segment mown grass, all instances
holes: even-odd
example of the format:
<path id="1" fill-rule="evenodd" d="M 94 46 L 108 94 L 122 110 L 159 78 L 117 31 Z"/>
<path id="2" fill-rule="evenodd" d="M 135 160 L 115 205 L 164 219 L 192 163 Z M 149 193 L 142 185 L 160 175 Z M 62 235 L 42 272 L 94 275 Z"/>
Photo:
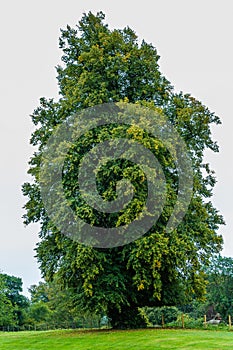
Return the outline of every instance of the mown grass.
<path id="1" fill-rule="evenodd" d="M 206 330 L 187 330 L 147 329 L 149 330 L 123 331 L 74 331 L 70 330 L 54 331 L 32 332 L 4 333 L 0 333 L 0 350 L 85 350 L 131 350 L 129 349 L 137 350 L 178 349 L 193 350 L 206 349 L 204 350 L 216 349 L 221 350 L 228 349 L 233 349 L 233 332 L 214 330 L 216 331 Z"/>

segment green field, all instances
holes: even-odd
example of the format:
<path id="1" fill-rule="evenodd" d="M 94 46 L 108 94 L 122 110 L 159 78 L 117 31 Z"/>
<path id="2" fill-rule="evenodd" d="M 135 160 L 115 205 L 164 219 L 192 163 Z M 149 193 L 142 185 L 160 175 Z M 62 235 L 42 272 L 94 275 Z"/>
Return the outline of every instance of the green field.
<path id="1" fill-rule="evenodd" d="M 73 331 L 69 330 L 36 332 L 0 333 L 0 350 L 61 350 L 65 349 L 70 350 L 111 350 L 123 350 L 128 349 L 139 350 L 148 349 L 146 350 L 167 349 L 206 349 L 204 350 L 216 349 L 220 350 L 227 349 L 233 349 L 233 333 L 228 331 L 190 330 L 150 330 L 126 331 Z"/>

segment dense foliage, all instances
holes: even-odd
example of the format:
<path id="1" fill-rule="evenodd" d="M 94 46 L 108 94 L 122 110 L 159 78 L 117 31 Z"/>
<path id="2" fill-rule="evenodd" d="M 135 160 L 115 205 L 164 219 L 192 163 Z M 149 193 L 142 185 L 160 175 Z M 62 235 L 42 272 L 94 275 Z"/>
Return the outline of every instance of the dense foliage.
<path id="1" fill-rule="evenodd" d="M 205 289 L 205 279 L 201 264 L 206 264 L 213 253 L 219 253 L 223 240 L 217 233 L 218 226 L 224 222 L 209 200 L 215 181 L 214 175 L 208 164 L 203 163 L 204 150 L 210 149 L 217 153 L 218 147 L 211 137 L 210 125 L 220 123 L 219 118 L 212 113 L 199 101 L 187 94 L 175 93 L 171 85 L 160 72 L 158 63 L 159 57 L 155 48 L 144 41 L 139 45 L 136 34 L 128 27 L 122 30 L 110 30 L 104 22 L 104 15 L 100 12 L 96 16 L 91 13 L 85 14 L 75 30 L 69 26 L 61 34 L 60 47 L 63 51 L 63 64 L 57 67 L 59 89 L 60 97 L 58 101 L 42 98 L 39 106 L 32 115 L 32 120 L 38 129 L 32 134 L 31 143 L 38 148 L 31 160 L 29 173 L 34 177 L 33 183 L 24 183 L 23 192 L 29 199 L 26 205 L 25 223 L 41 222 L 40 239 L 36 249 L 41 270 L 46 280 L 50 281 L 55 277 L 64 288 L 68 287 L 73 297 L 73 302 L 82 309 L 106 313 L 111 318 L 113 327 L 137 327 L 145 324 L 138 312 L 138 307 L 149 306 L 175 305 L 185 303 L 194 296 L 201 297 Z M 177 194 L 177 180 L 169 153 L 152 136 L 137 130 L 137 126 L 128 126 L 123 130 L 116 127 L 114 131 L 118 137 L 124 135 L 148 145 L 159 161 L 166 176 L 168 193 L 166 204 L 158 221 L 145 236 L 127 245 L 109 249 L 99 249 L 77 243 L 61 234 L 46 213 L 41 197 L 39 179 L 41 157 L 49 137 L 56 127 L 71 115 L 85 108 L 108 102 L 123 101 L 140 104 L 164 114 L 170 121 L 186 142 L 193 165 L 194 179 L 193 196 L 187 213 L 182 223 L 170 233 L 166 233 L 166 225 L 172 212 Z M 93 211 L 85 209 L 85 203 L 78 201 L 76 172 L 70 171 L 64 182 L 73 210 L 83 211 L 95 225 L 99 218 L 93 220 Z M 106 134 L 113 131 L 99 128 L 86 135 L 75 147 L 78 162 L 92 144 L 105 140 Z M 114 187 L 106 178 L 106 171 L 98 179 L 105 191 L 107 201 L 111 198 Z M 111 164 L 113 173 L 117 169 L 124 170 L 127 164 Z M 123 223 L 130 219 L 130 213 L 121 218 Z M 115 219 L 110 215 L 110 222 Z"/>

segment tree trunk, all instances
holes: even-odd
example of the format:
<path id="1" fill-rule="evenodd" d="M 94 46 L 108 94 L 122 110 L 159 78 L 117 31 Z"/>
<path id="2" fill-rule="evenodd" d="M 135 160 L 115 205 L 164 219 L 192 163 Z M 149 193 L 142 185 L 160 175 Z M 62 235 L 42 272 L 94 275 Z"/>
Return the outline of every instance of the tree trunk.
<path id="1" fill-rule="evenodd" d="M 112 328 L 115 329 L 131 329 L 146 328 L 148 323 L 147 320 L 146 316 L 136 307 L 132 306 L 132 307 L 123 305 L 120 310 L 111 306 L 108 309 L 108 316 L 110 320 Z"/>

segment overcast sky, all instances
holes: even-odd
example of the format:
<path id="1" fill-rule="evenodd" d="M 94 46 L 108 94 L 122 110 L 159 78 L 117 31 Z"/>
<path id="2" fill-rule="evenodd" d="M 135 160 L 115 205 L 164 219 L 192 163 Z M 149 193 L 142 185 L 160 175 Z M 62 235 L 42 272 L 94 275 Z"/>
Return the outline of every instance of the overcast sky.
<path id="1" fill-rule="evenodd" d="M 81 18 L 83 12 L 102 10 L 106 15 L 106 21 L 111 28 L 122 28 L 128 25 L 135 30 L 139 37 L 153 44 L 158 49 L 161 71 L 172 84 L 176 90 L 190 93 L 219 115 L 223 124 L 213 129 L 213 134 L 220 146 L 220 154 L 207 154 L 207 159 L 215 170 L 218 181 L 213 200 L 215 205 L 224 216 L 227 225 L 220 230 L 224 237 L 224 255 L 233 256 L 233 212 L 232 208 L 233 188 L 232 182 L 233 176 L 232 156 L 233 150 L 233 124 L 232 117 L 233 85 L 233 46 L 232 42 L 233 26 L 232 16 L 233 10 L 232 0 L 217 1 L 213 0 L 153 0 L 140 2 L 120 0 L 111 2 L 102 0 L 68 1 L 53 0 L 45 1 L 17 0 L 1 3 L 0 15 L 1 51 L 0 59 L 1 133 L 0 141 L 1 159 L 1 179 L 0 184 L 1 194 L 0 209 L 1 225 L 0 268 L 1 272 L 23 277 L 25 294 L 30 285 L 39 281 L 40 275 L 33 250 L 37 241 L 38 226 L 36 224 L 25 228 L 22 221 L 24 199 L 21 193 L 21 185 L 28 180 L 27 171 L 27 163 L 33 151 L 29 141 L 33 126 L 30 119 L 30 114 L 38 106 L 40 97 L 57 97 L 57 87 L 55 66 L 59 63 L 61 52 L 58 47 L 58 39 L 60 35 L 60 28 L 64 28 L 67 24 L 74 26 Z"/>

